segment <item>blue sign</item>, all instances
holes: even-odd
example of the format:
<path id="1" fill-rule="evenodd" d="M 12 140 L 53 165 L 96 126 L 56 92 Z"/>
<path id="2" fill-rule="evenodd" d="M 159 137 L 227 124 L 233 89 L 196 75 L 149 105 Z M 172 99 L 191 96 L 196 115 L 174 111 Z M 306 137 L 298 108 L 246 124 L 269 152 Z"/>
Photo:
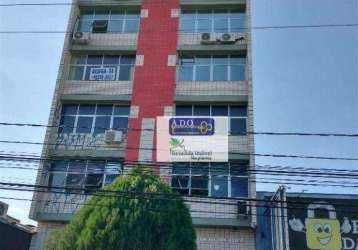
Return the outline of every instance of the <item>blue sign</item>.
<path id="1" fill-rule="evenodd" d="M 170 135 L 183 136 L 210 136 L 214 135 L 215 129 L 215 123 L 213 118 L 204 118 L 185 117 L 181 118 L 171 118 L 169 121 L 169 129 Z"/>

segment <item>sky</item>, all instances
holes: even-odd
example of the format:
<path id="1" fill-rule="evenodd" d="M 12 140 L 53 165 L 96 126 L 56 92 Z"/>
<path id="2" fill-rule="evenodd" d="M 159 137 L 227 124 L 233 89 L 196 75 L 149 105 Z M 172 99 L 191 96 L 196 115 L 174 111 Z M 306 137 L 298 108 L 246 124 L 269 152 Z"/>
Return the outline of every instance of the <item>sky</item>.
<path id="1" fill-rule="evenodd" d="M 358 133 L 358 26 L 353 27 L 329 27 L 288 29 L 253 29 L 253 37 L 254 126 L 256 131 L 331 133 Z M 64 34 L 0 34 L 0 122 L 13 122 L 46 124 L 48 117 L 63 44 Z M 344 24 L 358 23 L 358 0 L 252 0 L 252 21 L 254 27 L 267 26 Z M 255 148 L 257 153 L 312 155 L 343 157 L 358 157 L 358 139 L 349 138 L 276 136 L 257 135 L 255 139 Z M 69 13 L 69 6 L 45 6 L 37 7 L 0 7 L 0 31 L 65 30 Z M 319 168 L 358 169 L 358 161 L 349 161 L 256 157 L 256 164 Z M 0 140 L 43 141 L 45 130 L 41 128 L 33 128 L 0 126 Z M 5 169 L 1 166 L 17 167 L 16 162 L 0 162 L 0 178 L 0 182 L 14 182 L 35 183 L 36 171 L 20 169 Z M 10 205 L 9 214 L 19 219 L 24 223 L 35 223 L 28 218 L 30 202 L 0 199 Z M 358 194 L 357 188 L 344 188 L 287 185 L 288 191 L 301 192 L 349 193 Z M 0 150 L 8 152 L 22 152 L 39 154 L 42 146 L 0 143 Z M 9 197 L 31 199 L 32 193 L 0 190 L 0 197 Z M 261 183 L 258 179 L 257 190 L 275 190 L 278 185 Z M 20 3 L 47 2 L 52 1 L 17 0 Z M 0 0 L 0 4 L 13 3 L 15 0 Z"/>

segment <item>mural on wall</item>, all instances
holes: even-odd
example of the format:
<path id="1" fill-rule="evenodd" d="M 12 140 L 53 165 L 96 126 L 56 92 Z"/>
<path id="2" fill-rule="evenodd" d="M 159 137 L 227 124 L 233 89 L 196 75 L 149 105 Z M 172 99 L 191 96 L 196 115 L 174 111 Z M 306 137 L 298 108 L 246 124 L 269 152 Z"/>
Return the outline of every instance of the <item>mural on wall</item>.
<path id="1" fill-rule="evenodd" d="M 299 198 L 288 198 L 288 217 L 290 246 L 290 250 L 347 250 L 358 249 L 358 211 L 353 208 L 358 206 L 358 201 L 350 200 L 327 199 Z"/>

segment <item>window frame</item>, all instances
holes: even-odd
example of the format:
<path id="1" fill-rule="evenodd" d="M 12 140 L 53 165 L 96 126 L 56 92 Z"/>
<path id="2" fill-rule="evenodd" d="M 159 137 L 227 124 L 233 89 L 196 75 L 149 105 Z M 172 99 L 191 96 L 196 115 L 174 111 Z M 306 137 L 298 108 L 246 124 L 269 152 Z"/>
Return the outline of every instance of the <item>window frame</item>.
<path id="1" fill-rule="evenodd" d="M 68 80 L 75 81 L 89 81 L 93 82 L 100 81 L 131 81 L 133 80 L 135 65 L 135 55 L 111 55 L 107 54 L 95 55 L 85 54 L 87 55 L 73 55 L 71 59 L 71 61 L 69 65 L 69 69 Z M 94 67 L 99 68 L 105 68 L 114 67 L 116 68 L 115 73 L 115 80 L 94 80 L 86 79 L 87 71 Z M 123 80 L 119 79 L 121 68 L 122 67 L 130 67 L 129 79 L 127 80 Z M 118 56 L 118 64 L 104 64 L 104 61 L 106 56 Z M 88 60 L 90 56 L 101 56 L 101 64 L 90 64 L 89 65 Z M 83 70 L 81 79 L 73 79 L 75 75 L 74 70 L 78 67 L 83 67 Z M 132 64 L 127 63 L 123 64 L 121 59 L 125 57 L 129 57 L 129 56 L 133 57 Z M 79 58 L 84 58 L 85 62 L 81 63 L 77 63 L 74 61 L 78 59 Z"/>
<path id="2" fill-rule="evenodd" d="M 215 54 L 205 55 L 204 56 L 210 57 L 210 64 L 196 64 L 197 57 L 198 59 L 204 55 L 199 55 L 188 56 L 194 60 L 193 65 L 186 65 L 182 63 L 182 59 L 188 58 L 184 55 L 179 58 L 177 70 L 177 82 L 184 81 L 213 81 L 217 82 L 228 81 L 246 81 L 246 74 L 247 56 L 245 55 L 230 54 L 226 55 Z M 226 80 L 215 80 L 214 77 L 215 77 L 214 72 L 215 66 L 226 66 Z M 209 66 L 209 80 L 198 80 L 197 73 L 197 68 L 203 66 Z M 233 73 L 232 75 L 233 66 L 238 66 L 244 68 L 244 74 L 242 79 L 233 79 Z M 180 80 L 184 78 L 181 77 L 182 67 L 188 67 L 192 67 L 192 74 L 191 72 L 192 80 Z M 215 58 L 227 58 L 227 64 L 215 64 L 214 61 Z M 236 58 L 234 57 L 238 56 L 245 59 L 243 63 L 233 63 L 231 58 Z"/>
<path id="3" fill-rule="evenodd" d="M 129 34 L 138 33 L 139 31 L 141 17 L 140 19 L 140 10 L 130 10 L 126 9 L 120 10 L 109 10 L 111 9 L 103 10 L 95 9 L 91 9 L 89 10 L 84 10 L 80 11 L 80 13 L 77 20 L 76 28 L 75 31 L 95 33 L 93 31 L 93 22 L 97 20 L 104 20 L 108 22 L 107 27 L 107 31 L 102 33 L 116 33 L 125 34 L 125 33 Z M 110 31 L 110 26 L 112 21 L 122 21 L 122 26 L 119 33 L 119 31 Z M 127 22 L 129 23 L 129 21 L 137 21 L 138 23 L 136 31 L 130 32 L 126 32 Z M 81 22 L 91 22 L 90 26 L 90 30 L 88 31 L 81 30 L 80 25 Z M 100 12 L 107 11 L 107 14 L 105 14 L 105 17 L 96 18 L 96 12 Z M 123 11 L 123 16 L 124 17 L 120 18 L 113 17 L 115 12 L 121 12 L 119 11 Z M 85 18 L 83 18 L 83 13 L 87 11 L 91 11 L 92 15 L 90 16 L 86 14 L 88 16 Z M 131 12 L 137 12 L 138 15 L 135 18 L 130 15 Z"/>
<path id="4" fill-rule="evenodd" d="M 214 9 L 194 9 L 196 10 L 182 9 L 181 11 L 180 18 L 180 22 L 179 29 L 181 33 L 240 33 L 245 32 L 246 28 L 246 11 L 244 11 L 232 8 L 222 9 L 218 9 L 212 8 Z M 227 30 L 215 31 L 215 20 L 222 20 L 226 19 Z M 194 21 L 194 31 L 187 31 L 183 30 L 182 20 L 190 20 Z M 243 20 L 243 26 L 240 31 L 232 30 L 231 23 L 232 20 Z M 200 20 L 210 20 L 210 29 L 206 30 L 198 30 Z M 224 11 L 227 13 L 227 17 L 221 17 L 216 15 L 215 11 Z M 194 16 L 189 17 L 185 17 L 185 11 L 193 11 L 195 12 Z M 204 18 L 200 16 L 199 12 L 203 11 L 207 11 L 209 16 Z M 237 13 L 235 12 L 239 12 L 243 15 L 241 18 L 233 16 L 232 17 L 232 13 Z"/>
<path id="5" fill-rule="evenodd" d="M 246 168 L 246 174 L 236 175 L 232 174 L 233 165 L 237 165 L 239 163 L 235 161 L 230 161 L 228 162 L 222 162 L 219 164 L 227 164 L 227 175 L 220 175 L 221 179 L 223 176 L 225 179 L 227 194 L 227 196 L 212 196 L 212 183 L 215 178 L 214 176 L 220 176 L 213 174 L 215 169 L 211 166 L 216 163 L 205 162 L 208 170 L 207 179 L 207 187 L 208 195 L 200 195 L 204 197 L 225 198 L 246 198 L 249 196 L 250 182 L 250 178 L 248 172 L 249 166 L 246 162 L 238 165 Z M 192 197 L 192 177 L 204 176 L 202 177 L 205 178 L 204 175 L 193 174 L 192 171 L 195 166 L 192 165 L 197 163 L 194 162 L 185 162 L 185 170 L 189 169 L 189 173 L 185 174 L 181 173 L 175 173 L 172 170 L 172 177 L 170 187 L 175 191 L 180 193 L 180 189 L 181 190 L 187 189 L 185 188 L 181 189 L 181 188 L 173 186 L 173 177 L 181 177 L 181 176 L 189 178 L 188 183 L 188 188 L 187 186 L 188 191 L 187 195 Z M 247 180 L 247 196 L 238 196 L 232 197 L 232 178 L 238 178 Z M 184 163 L 180 163 L 181 166 L 184 167 Z M 174 165 L 172 165 L 172 169 L 174 169 Z M 200 190 L 195 188 L 193 189 Z"/>
<path id="6" fill-rule="evenodd" d="M 229 135 L 240 135 L 240 132 L 239 134 L 233 133 L 231 131 L 231 119 L 240 119 L 245 120 L 246 126 L 246 131 L 241 133 L 247 133 L 248 123 L 248 109 L 247 105 L 229 104 L 178 104 L 175 107 L 175 114 L 176 112 L 176 108 L 182 106 L 191 106 L 191 115 L 184 115 L 187 116 L 194 116 L 194 110 L 195 106 L 209 106 L 210 110 L 210 115 L 208 116 L 213 116 L 213 107 L 218 106 L 226 106 L 227 108 L 228 115 L 226 116 L 221 116 L 223 117 L 227 117 L 229 120 L 228 126 L 229 125 L 228 131 L 229 129 Z M 231 116 L 231 107 L 234 107 L 232 106 L 245 107 L 246 107 L 246 116 L 234 115 L 236 116 Z"/>
<path id="7" fill-rule="evenodd" d="M 93 135 L 102 134 L 104 133 L 95 133 L 95 126 L 97 118 L 98 117 L 106 117 L 110 116 L 110 125 L 108 129 L 113 129 L 114 119 L 117 118 L 125 118 L 129 119 L 130 111 L 130 104 L 101 104 L 95 103 L 97 104 L 79 103 L 75 104 L 71 103 L 64 103 L 66 104 L 62 104 L 61 113 L 59 120 L 59 125 L 58 134 L 89 134 Z M 89 133 L 78 133 L 77 130 L 78 121 L 80 117 L 88 117 L 92 118 L 91 132 Z M 67 129 L 65 128 L 67 127 L 61 125 L 62 116 L 63 117 L 74 117 L 74 124 L 71 132 L 62 132 L 63 128 Z M 80 109 L 81 105 L 92 105 L 95 107 L 94 112 L 94 114 L 80 114 Z M 112 110 L 111 115 L 105 114 L 97 114 L 98 106 L 102 106 L 103 105 L 107 105 L 112 106 Z M 66 105 L 75 105 L 77 106 L 76 110 L 76 114 L 63 114 L 63 110 Z M 129 107 L 129 110 L 128 115 L 121 115 L 115 114 L 115 108 L 118 107 Z M 127 124 L 127 129 L 119 130 L 120 131 L 127 133 L 128 129 L 128 125 Z"/>
<path id="8" fill-rule="evenodd" d="M 107 185 L 106 182 L 107 176 L 112 175 L 117 175 L 117 177 L 123 174 L 124 167 L 123 165 L 123 161 L 117 160 L 118 161 L 112 160 L 106 160 L 90 161 L 92 160 L 79 161 L 80 162 L 85 164 L 84 171 L 70 171 L 70 163 L 74 164 L 78 161 L 63 160 L 66 162 L 66 168 L 60 171 L 58 170 L 52 170 L 52 164 L 48 164 L 48 178 L 47 182 L 49 187 L 58 190 L 68 190 L 64 188 L 87 189 L 88 189 L 87 180 L 87 175 L 91 175 L 102 174 L 102 180 L 101 185 L 99 189 L 103 188 Z M 83 180 L 81 185 L 67 185 L 67 180 L 69 175 L 83 175 Z M 64 182 L 62 186 L 53 186 L 52 184 L 53 176 L 57 174 L 60 175 L 64 175 Z M 102 172 L 94 171 L 89 171 L 89 165 L 95 163 L 104 164 L 104 168 Z M 107 166 L 114 164 L 119 165 L 118 172 L 116 173 L 107 170 Z M 76 193 L 88 193 L 89 190 L 71 190 L 67 192 Z M 54 161 L 60 161 L 59 159 Z M 93 189 L 94 191 L 98 189 Z"/>

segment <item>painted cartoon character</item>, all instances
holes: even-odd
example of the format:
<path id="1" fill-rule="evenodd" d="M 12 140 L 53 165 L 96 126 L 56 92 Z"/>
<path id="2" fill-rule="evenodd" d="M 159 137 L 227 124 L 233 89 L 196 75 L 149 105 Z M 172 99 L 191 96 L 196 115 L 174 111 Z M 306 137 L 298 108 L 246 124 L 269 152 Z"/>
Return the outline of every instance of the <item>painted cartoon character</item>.
<path id="1" fill-rule="evenodd" d="M 308 249 L 327 250 L 340 250 L 342 247 L 341 233 L 349 233 L 351 230 L 351 226 L 348 220 L 345 220 L 341 228 L 340 223 L 337 219 L 335 210 L 333 206 L 323 202 L 319 203 L 311 204 L 308 206 L 307 217 L 304 225 L 300 219 L 294 218 L 289 220 L 289 225 L 293 231 L 302 232 L 306 232 L 306 239 Z M 329 218 L 315 218 L 315 214 L 314 212 L 318 209 L 326 209 L 329 213 Z"/>

